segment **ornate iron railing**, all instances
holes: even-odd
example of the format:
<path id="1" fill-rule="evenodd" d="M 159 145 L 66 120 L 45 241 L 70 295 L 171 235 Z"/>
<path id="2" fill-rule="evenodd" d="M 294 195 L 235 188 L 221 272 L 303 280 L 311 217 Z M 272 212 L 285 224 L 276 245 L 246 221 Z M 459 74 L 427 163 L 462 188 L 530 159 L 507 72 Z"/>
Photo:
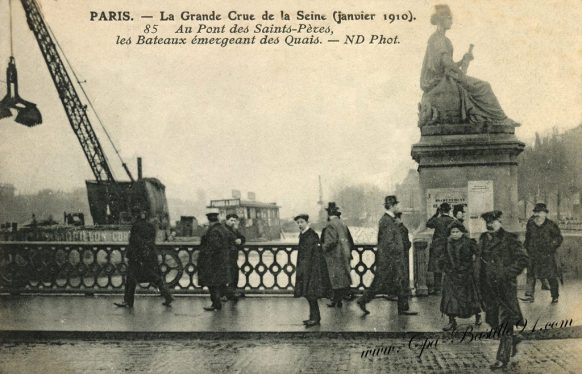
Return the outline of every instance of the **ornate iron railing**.
<path id="1" fill-rule="evenodd" d="M 125 259 L 126 246 L 118 243 L 40 242 L 0 242 L 0 292 L 19 293 L 117 293 L 123 291 L 127 265 Z M 295 271 L 297 256 L 296 246 L 288 244 L 267 244 L 247 244 L 239 253 L 238 263 L 240 270 L 238 287 L 244 289 L 246 293 L 291 293 L 295 282 Z M 206 291 L 199 285 L 197 263 L 199 248 L 197 244 L 173 243 L 158 245 L 161 271 L 164 275 L 167 283 L 175 293 L 202 293 Z M 354 288 L 361 290 L 370 285 L 374 273 L 375 247 L 371 245 L 357 245 L 352 254 L 352 283 Z"/>

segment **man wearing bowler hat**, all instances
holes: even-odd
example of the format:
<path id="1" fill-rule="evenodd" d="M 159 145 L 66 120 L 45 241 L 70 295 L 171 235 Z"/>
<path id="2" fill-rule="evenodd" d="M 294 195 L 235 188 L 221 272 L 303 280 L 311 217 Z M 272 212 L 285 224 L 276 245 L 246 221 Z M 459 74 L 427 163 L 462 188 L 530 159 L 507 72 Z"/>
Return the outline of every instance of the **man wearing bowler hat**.
<path id="1" fill-rule="evenodd" d="M 501 219 L 502 211 L 491 211 L 480 215 L 486 223 L 488 231 L 481 235 L 479 241 L 479 250 L 477 275 L 479 273 L 479 285 L 483 308 L 486 314 L 485 320 L 490 327 L 499 331 L 500 341 L 495 363 L 490 366 L 492 370 L 506 368 L 511 357 L 517 353 L 517 345 L 521 339 L 513 334 L 513 326 L 524 326 L 524 322 L 517 297 L 517 276 L 528 266 L 528 257 L 522 249 L 522 245 L 515 234 L 503 230 Z"/>
<path id="2" fill-rule="evenodd" d="M 329 219 L 327 224 L 322 233 L 322 245 L 323 253 L 327 266 L 330 281 L 333 292 L 332 301 L 328 307 L 342 307 L 342 300 L 349 292 L 351 284 L 351 267 L 350 263 L 353 244 L 353 240 L 348 228 L 340 218 L 341 214 L 339 207 L 333 202 L 329 202 L 326 209 Z"/>
<path id="3" fill-rule="evenodd" d="M 440 293 L 442 284 L 442 270 L 439 264 L 439 260 L 445 248 L 448 238 L 448 227 L 455 219 L 449 215 L 451 208 L 448 202 L 443 202 L 437 209 L 434 215 L 426 222 L 426 227 L 434 229 L 434 231 L 429 250 L 428 271 L 433 273 L 434 277 L 433 283 L 431 289 L 429 290 L 429 294 L 437 295 Z"/>
<path id="4" fill-rule="evenodd" d="M 534 216 L 527 222 L 524 246 L 529 256 L 530 261 L 527 271 L 527 281 L 525 297 L 520 300 L 530 302 L 534 301 L 536 279 L 547 279 L 549 282 L 551 295 L 553 304 L 558 303 L 559 291 L 559 285 L 558 278 L 559 274 L 555 255 L 557 250 L 562 243 L 563 239 L 559 228 L 557 224 L 547 218 L 548 210 L 545 203 L 537 203 L 533 210 Z"/>
<path id="5" fill-rule="evenodd" d="M 399 211 L 397 196 L 391 195 L 385 198 L 384 206 L 386 211 L 379 222 L 377 250 L 375 264 L 375 274 L 370 288 L 365 291 L 362 297 L 358 299 L 357 303 L 361 310 L 366 314 L 370 313 L 366 308 L 366 304 L 372 300 L 376 294 L 381 293 L 398 296 L 398 315 L 416 315 L 417 313 L 409 310 L 408 301 L 408 296 L 406 290 L 407 281 L 404 267 L 409 265 L 404 263 L 403 258 L 404 247 L 401 230 L 397 223 L 396 215 Z"/>

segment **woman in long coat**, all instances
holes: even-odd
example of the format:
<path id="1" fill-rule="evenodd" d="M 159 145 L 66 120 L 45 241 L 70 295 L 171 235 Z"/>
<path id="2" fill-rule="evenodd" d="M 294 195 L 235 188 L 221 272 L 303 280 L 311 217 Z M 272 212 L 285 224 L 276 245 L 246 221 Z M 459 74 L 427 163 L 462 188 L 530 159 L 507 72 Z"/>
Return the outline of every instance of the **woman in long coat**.
<path id="1" fill-rule="evenodd" d="M 449 317 L 449 324 L 442 330 L 449 331 L 456 327 L 456 317 L 467 318 L 476 315 L 476 324 L 480 324 L 480 304 L 477 287 L 474 278 L 474 265 L 473 256 L 478 253 L 478 247 L 476 242 L 465 235 L 466 230 L 463 224 L 459 221 L 453 221 L 448 228 L 449 238 L 439 261 L 444 272 L 443 283 L 443 290 L 440 308 L 441 312 L 445 314 Z"/>
<path id="2" fill-rule="evenodd" d="M 442 269 L 440 266 L 439 261 L 446 246 L 448 235 L 448 227 L 454 219 L 449 215 L 450 209 L 450 205 L 446 202 L 441 204 L 434 215 L 426 222 L 426 227 L 434 229 L 434 231 L 429 249 L 428 271 L 433 273 L 434 279 L 432 286 L 429 289 L 429 294 L 433 294 L 437 295 L 441 292 L 442 284 Z"/>
<path id="3" fill-rule="evenodd" d="M 321 318 L 318 303 L 318 299 L 326 296 L 329 292 L 330 287 L 326 264 L 319 242 L 319 237 L 316 232 L 309 227 L 309 216 L 305 214 L 301 214 L 294 218 L 301 231 L 299 237 L 298 254 L 296 272 L 296 280 L 294 292 L 294 297 L 305 297 L 309 303 L 309 318 L 302 322 L 308 327 L 319 325 Z"/>

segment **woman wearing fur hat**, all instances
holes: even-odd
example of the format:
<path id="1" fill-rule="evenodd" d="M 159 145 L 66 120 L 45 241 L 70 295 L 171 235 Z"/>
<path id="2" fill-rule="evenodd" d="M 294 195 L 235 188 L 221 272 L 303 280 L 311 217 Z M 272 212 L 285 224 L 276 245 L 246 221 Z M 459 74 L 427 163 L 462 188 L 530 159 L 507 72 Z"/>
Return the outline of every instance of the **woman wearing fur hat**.
<path id="1" fill-rule="evenodd" d="M 479 300 L 476 283 L 473 277 L 474 273 L 474 265 L 473 257 L 478 251 L 476 242 L 465 235 L 466 230 L 462 223 L 458 221 L 453 221 L 448 227 L 448 238 L 446 246 L 439 261 L 444 273 L 443 282 L 443 290 L 440 308 L 441 312 L 445 314 L 449 317 L 449 324 L 442 330 L 449 331 L 456 328 L 456 317 L 461 318 L 468 318 L 474 315 L 476 316 L 476 324 L 480 324 L 480 309 Z"/>

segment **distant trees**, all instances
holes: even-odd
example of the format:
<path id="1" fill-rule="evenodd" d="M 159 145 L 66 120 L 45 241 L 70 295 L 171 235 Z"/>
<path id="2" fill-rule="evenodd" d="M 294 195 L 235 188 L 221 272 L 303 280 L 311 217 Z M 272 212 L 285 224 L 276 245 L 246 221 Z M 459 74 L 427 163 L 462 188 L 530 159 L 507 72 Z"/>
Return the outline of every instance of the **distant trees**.
<path id="1" fill-rule="evenodd" d="M 0 203 L 0 223 L 11 222 L 23 223 L 31 220 L 33 213 L 39 221 L 51 217 L 56 221 L 60 223 L 64 221 L 63 212 L 73 213 L 74 212 L 82 212 L 85 216 L 85 222 L 91 224 L 91 219 L 87 195 L 85 189 L 76 189 L 70 192 L 58 191 L 48 189 L 44 189 L 34 194 L 14 194 L 12 190 L 11 193 L 1 194 Z"/>
<path id="2" fill-rule="evenodd" d="M 360 184 L 356 185 L 347 185 L 341 187 L 333 193 L 333 199 L 341 209 L 342 213 L 342 218 L 345 218 L 351 225 L 360 226 L 372 226 L 376 224 L 384 210 L 383 203 L 386 192 L 374 185 L 370 184 Z"/>
<path id="3" fill-rule="evenodd" d="M 525 211 L 527 203 L 546 202 L 555 201 L 556 211 L 559 219 L 561 206 L 564 197 L 570 197 L 579 191 L 581 184 L 581 179 L 579 171 L 582 164 L 582 160 L 579 155 L 579 145 L 582 140 L 582 124 L 576 128 L 561 134 L 554 128 L 550 134 L 542 137 L 537 132 L 533 146 L 527 147 L 520 157 L 518 169 L 518 190 L 519 200 L 524 203 L 524 214 L 529 214 Z"/>

